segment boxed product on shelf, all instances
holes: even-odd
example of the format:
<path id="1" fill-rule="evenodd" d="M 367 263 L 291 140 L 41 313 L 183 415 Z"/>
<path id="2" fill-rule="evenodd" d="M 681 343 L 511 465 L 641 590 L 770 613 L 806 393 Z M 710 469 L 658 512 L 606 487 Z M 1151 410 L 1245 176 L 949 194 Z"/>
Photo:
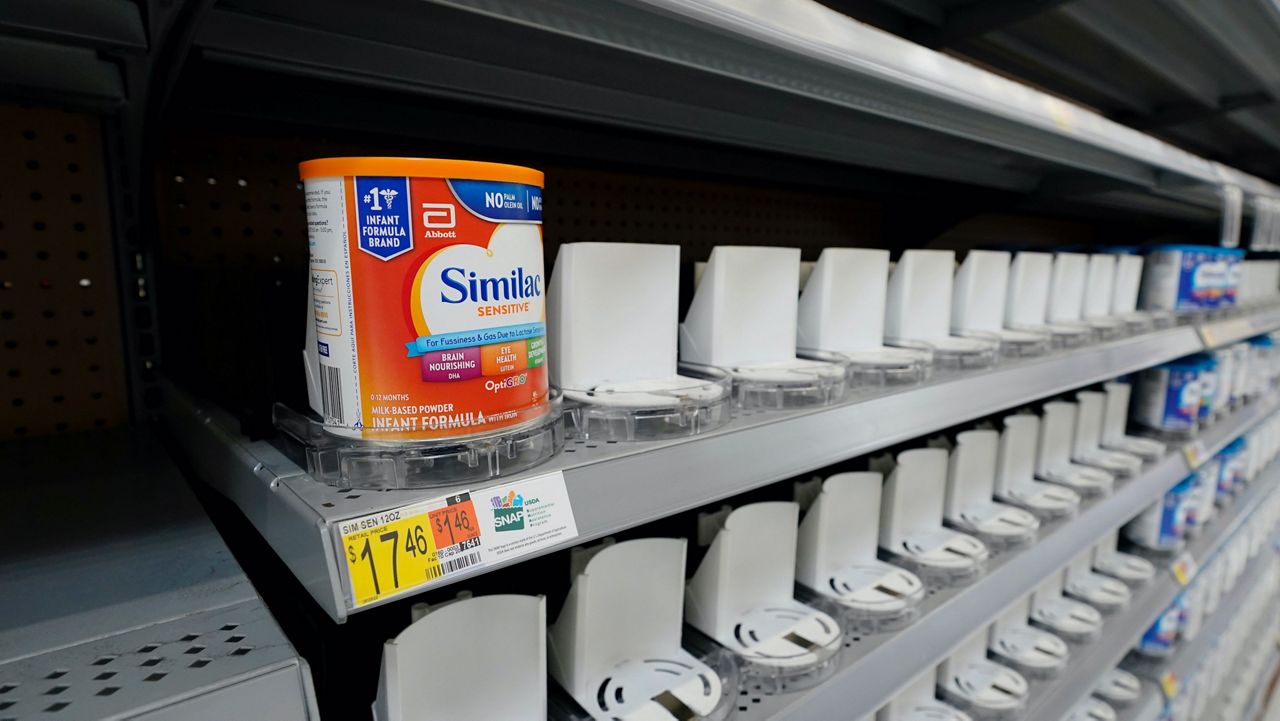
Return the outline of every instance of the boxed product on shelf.
<path id="1" fill-rule="evenodd" d="M 1141 371 L 1137 376 L 1133 414 L 1133 420 L 1140 425 L 1173 436 L 1189 437 L 1194 434 L 1199 424 L 1201 404 L 1201 375 L 1205 368 L 1204 364 L 1193 355 Z"/>
<path id="2" fill-rule="evenodd" d="M 1243 250 L 1206 246 L 1171 245 L 1157 247 L 1146 254 L 1140 304 L 1144 310 L 1196 311 L 1232 305 L 1236 302 L 1239 272 L 1233 269 L 1243 258 Z"/>

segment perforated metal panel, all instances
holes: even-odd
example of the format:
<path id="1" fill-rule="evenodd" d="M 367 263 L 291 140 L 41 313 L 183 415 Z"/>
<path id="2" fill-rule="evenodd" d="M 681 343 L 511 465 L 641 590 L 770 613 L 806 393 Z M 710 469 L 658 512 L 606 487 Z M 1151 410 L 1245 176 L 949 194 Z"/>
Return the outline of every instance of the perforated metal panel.
<path id="1" fill-rule="evenodd" d="M 704 259 L 712 246 L 724 244 L 763 244 L 799 247 L 815 252 L 826 246 L 877 244 L 881 235 L 879 212 L 873 203 L 827 194 L 785 191 L 741 185 L 545 166 L 548 209 L 544 228 L 549 261 L 559 243 L 587 241 L 635 242 L 680 244 L 687 259 Z M 178 264 L 241 267 L 302 264 L 306 262 L 305 219 L 297 172 L 297 162 L 314 157 L 377 154 L 379 150 L 312 141 L 283 141 L 200 134 L 175 137 L 162 171 L 160 207 L 164 259 Z"/>
<path id="2" fill-rule="evenodd" d="M 684 260 L 704 260 L 715 245 L 765 245 L 799 247 L 813 258 L 825 246 L 875 246 L 881 241 L 880 212 L 873 203 L 823 194 L 784 191 L 720 183 L 554 168 L 548 172 L 546 194 L 548 209 L 544 230 L 549 244 L 595 241 L 680 244 Z M 548 263 L 553 259 L 554 248 L 548 248 Z"/>
<path id="3" fill-rule="evenodd" d="M 128 420 L 122 346 L 100 128 L 95 116 L 50 109 L 0 105 L 0 172 L 0 439 L 118 425 Z"/>
<path id="4" fill-rule="evenodd" d="M 0 665 L 0 720 L 46 719 L 50 721 L 113 718 L 194 718 L 194 706 L 206 706 L 211 694 L 221 718 L 308 718 L 308 712 L 297 690 L 302 684 L 300 675 L 306 673 L 264 606 L 256 600 L 98 639 Z M 254 677 L 269 679 L 273 693 L 244 695 Z"/>

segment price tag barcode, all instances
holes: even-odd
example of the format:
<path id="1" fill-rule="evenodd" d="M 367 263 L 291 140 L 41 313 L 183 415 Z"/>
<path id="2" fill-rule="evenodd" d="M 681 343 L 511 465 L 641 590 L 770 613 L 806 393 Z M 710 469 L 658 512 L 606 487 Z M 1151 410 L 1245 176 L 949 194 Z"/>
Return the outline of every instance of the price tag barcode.
<path id="1" fill-rule="evenodd" d="M 482 563 L 480 523 L 469 493 L 461 493 L 409 507 L 344 522 L 340 525 L 341 542 L 355 608 L 392 596 Z"/>

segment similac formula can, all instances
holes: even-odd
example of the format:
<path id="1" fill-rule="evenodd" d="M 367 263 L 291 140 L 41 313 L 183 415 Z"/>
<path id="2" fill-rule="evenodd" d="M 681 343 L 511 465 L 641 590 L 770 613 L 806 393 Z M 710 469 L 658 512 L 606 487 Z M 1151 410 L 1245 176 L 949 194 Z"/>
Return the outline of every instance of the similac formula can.
<path id="1" fill-rule="evenodd" d="M 1219 263 L 1215 248 L 1206 246 L 1162 246 L 1151 251 L 1145 258 L 1140 298 L 1141 306 L 1144 310 L 1165 310 L 1184 311 L 1215 307 L 1227 283 L 1228 266 L 1225 260 Z"/>
<path id="2" fill-rule="evenodd" d="M 1219 505 L 1225 505 L 1230 502 L 1237 488 L 1242 487 L 1246 480 L 1246 469 L 1248 462 L 1244 438 L 1238 438 L 1223 449 L 1218 455 L 1219 461 L 1219 475 L 1216 490 L 1216 500 Z"/>
<path id="3" fill-rule="evenodd" d="M 1232 387 L 1235 381 L 1235 356 L 1230 348 L 1222 348 L 1211 352 L 1217 364 L 1217 387 L 1214 399 L 1212 404 L 1214 413 L 1219 414 L 1229 409 L 1233 401 L 1235 391 Z"/>
<path id="4" fill-rule="evenodd" d="M 1231 393 L 1231 402 L 1235 404 L 1243 401 L 1248 393 L 1248 388 L 1250 353 L 1250 345 L 1246 342 L 1241 342 L 1232 345 L 1229 349 L 1233 355 L 1232 368 L 1233 376 L 1230 389 Z"/>
<path id="5" fill-rule="evenodd" d="M 1196 362 L 1200 364 L 1199 382 L 1200 390 L 1200 407 L 1198 413 L 1198 421 L 1203 424 L 1210 420 L 1216 407 L 1219 384 L 1219 367 L 1215 356 L 1209 352 L 1195 355 Z"/>
<path id="6" fill-rule="evenodd" d="M 1186 529 L 1189 534 L 1195 534 L 1212 519 L 1216 506 L 1216 490 L 1220 475 L 1221 461 L 1215 456 L 1206 460 L 1193 474 L 1194 481 L 1184 501 L 1186 512 Z"/>
<path id="7" fill-rule="evenodd" d="M 1132 542 L 1145 548 L 1158 551 L 1172 551 L 1179 547 L 1186 531 L 1188 508 L 1187 498 L 1197 477 L 1192 475 L 1177 484 L 1164 494 L 1162 499 L 1153 504 L 1124 526 L 1124 535 Z"/>
<path id="8" fill-rule="evenodd" d="M 299 165 L 305 189 L 323 413 L 327 427 L 341 435 L 381 440 L 416 440 L 466 437 L 536 422 L 550 411 L 546 362 L 543 253 L 541 232 L 543 173 L 525 167 L 455 160 L 365 157 L 310 160 Z"/>
<path id="9" fill-rule="evenodd" d="M 1181 624 L 1182 608 L 1182 594 L 1179 594 L 1163 614 L 1158 617 L 1144 633 L 1137 645 L 1137 649 L 1145 654 L 1160 657 L 1166 656 L 1172 652 L 1177 639 Z"/>
<path id="10" fill-rule="evenodd" d="M 1237 304 L 1240 283 L 1243 272 L 1243 264 L 1245 253 L 1243 249 L 1235 248 L 1227 249 L 1219 249 L 1225 256 L 1225 260 L 1227 265 L 1226 282 L 1223 296 L 1220 305 L 1233 306 Z"/>
<path id="11" fill-rule="evenodd" d="M 1182 359 L 1144 370 L 1138 374 L 1135 392 L 1134 421 L 1157 430 L 1178 433 L 1190 433 L 1196 430 L 1201 408 L 1201 394 L 1200 381 L 1201 363 L 1194 359 Z"/>

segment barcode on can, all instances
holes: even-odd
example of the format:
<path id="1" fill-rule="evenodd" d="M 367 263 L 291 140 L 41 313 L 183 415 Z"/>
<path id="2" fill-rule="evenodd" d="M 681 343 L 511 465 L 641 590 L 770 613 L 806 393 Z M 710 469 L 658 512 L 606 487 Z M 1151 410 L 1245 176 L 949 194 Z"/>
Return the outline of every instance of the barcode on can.
<path id="1" fill-rule="evenodd" d="M 343 402 L 341 378 L 341 368 L 335 367 L 320 365 L 321 379 L 322 410 L 326 423 L 342 425 L 345 421 L 343 409 Z"/>

